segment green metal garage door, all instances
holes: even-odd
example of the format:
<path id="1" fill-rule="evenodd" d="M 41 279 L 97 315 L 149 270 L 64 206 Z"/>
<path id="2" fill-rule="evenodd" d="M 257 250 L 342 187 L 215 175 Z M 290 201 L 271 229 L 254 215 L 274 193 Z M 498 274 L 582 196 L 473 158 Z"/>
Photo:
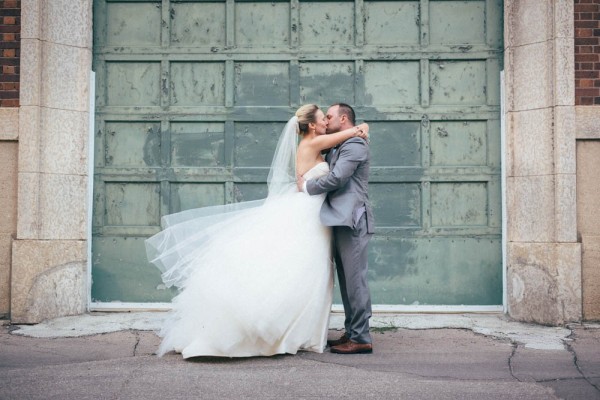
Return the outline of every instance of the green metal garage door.
<path id="1" fill-rule="evenodd" d="M 186 209 L 265 197 L 268 167 L 281 129 L 298 105 L 313 101 L 325 107 L 340 100 L 355 105 L 358 117 L 371 123 L 372 172 L 370 190 L 378 228 L 370 250 L 370 283 L 375 304 L 440 305 L 497 305 L 502 303 L 499 83 L 502 55 L 502 4 L 501 0 L 339 1 L 128 1 L 94 0 L 94 69 L 96 73 L 96 118 L 92 300 L 99 302 L 168 302 L 175 293 L 163 287 L 158 271 L 146 261 L 143 240 L 160 230 L 160 216 Z"/>

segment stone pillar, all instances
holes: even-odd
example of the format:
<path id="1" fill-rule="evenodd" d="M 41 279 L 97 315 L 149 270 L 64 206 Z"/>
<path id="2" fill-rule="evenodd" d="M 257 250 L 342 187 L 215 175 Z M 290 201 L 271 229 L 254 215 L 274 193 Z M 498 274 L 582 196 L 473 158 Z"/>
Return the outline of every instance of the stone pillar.
<path id="1" fill-rule="evenodd" d="M 17 217 L 17 176 L 18 128 L 19 108 L 15 107 L 0 108 L 0 151 L 0 197 L 0 210 L 2 210 L 2 217 L 0 221 L 0 318 L 10 314 L 10 287 L 12 243 L 16 233 Z"/>
<path id="2" fill-rule="evenodd" d="M 505 58 L 507 194 L 508 251 L 507 258 L 507 298 L 509 316 L 519 320 L 553 325 L 581 320 L 581 245 L 577 243 L 576 226 L 576 180 L 574 82 L 573 2 L 565 0 L 532 1 L 526 0 L 505 0 Z"/>
<path id="3" fill-rule="evenodd" d="M 88 144 L 89 98 L 89 82 L 92 59 L 92 0 L 22 0 L 21 65 L 21 84 L 19 122 L 17 239 L 12 243 L 11 320 L 15 323 L 35 323 L 46 319 L 85 312 L 87 305 L 87 206 Z"/>
<path id="4" fill-rule="evenodd" d="M 588 320 L 600 320 L 600 187 L 598 183 L 600 175 L 600 106 L 576 106 L 577 125 L 577 217 L 578 237 L 582 244 L 582 297 L 583 319 Z"/>

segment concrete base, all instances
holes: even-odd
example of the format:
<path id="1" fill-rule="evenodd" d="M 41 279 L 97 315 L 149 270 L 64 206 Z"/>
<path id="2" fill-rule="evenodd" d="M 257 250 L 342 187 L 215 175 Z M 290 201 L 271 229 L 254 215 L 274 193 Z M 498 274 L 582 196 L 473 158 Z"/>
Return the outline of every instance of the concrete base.
<path id="1" fill-rule="evenodd" d="M 568 322 L 580 321 L 582 313 L 581 308 L 581 245 L 577 243 L 509 243 L 508 250 L 507 291 L 509 310 L 509 315 L 517 320 L 537 323 L 547 325 L 562 325 Z"/>
<path id="2" fill-rule="evenodd" d="M 13 323 L 38 323 L 45 320 L 67 315 L 73 315 L 85 313 L 87 305 L 87 250 L 85 241 L 66 241 L 16 240 L 13 244 L 13 252 L 11 300 L 11 319 Z"/>
<path id="3" fill-rule="evenodd" d="M 373 332 L 383 331 L 400 328 L 414 330 L 439 329 L 467 329 L 479 334 L 519 343 L 527 348 L 550 350 L 565 350 L 564 344 L 571 333 L 570 329 L 539 326 L 512 321 L 502 314 L 376 314 L 371 318 L 371 328 Z M 11 333 L 18 335 L 42 338 L 77 337 L 128 330 L 148 330 L 159 331 L 167 314 L 163 312 L 134 312 L 132 313 L 94 313 L 77 316 L 59 318 L 32 326 L 21 326 Z M 343 330 L 343 313 L 331 313 L 329 329 Z"/>
<path id="4" fill-rule="evenodd" d="M 2 118 L 7 117 L 8 127 L 0 127 L 0 210 L 2 210 L 2 217 L 0 220 L 0 315 L 5 315 L 9 313 L 10 309 L 10 286 L 11 264 L 11 243 L 16 234 L 17 218 L 17 165 L 18 141 L 7 141 L 3 140 L 8 136 L 7 128 L 11 128 L 10 115 L 18 115 L 18 113 L 12 113 L 0 112 L 1 125 L 5 124 Z"/>
<path id="5" fill-rule="evenodd" d="M 582 290 L 583 294 L 583 316 L 585 320 L 600 320 L 600 236 L 583 236 L 582 240 L 583 244 L 582 266 L 583 286 Z"/>

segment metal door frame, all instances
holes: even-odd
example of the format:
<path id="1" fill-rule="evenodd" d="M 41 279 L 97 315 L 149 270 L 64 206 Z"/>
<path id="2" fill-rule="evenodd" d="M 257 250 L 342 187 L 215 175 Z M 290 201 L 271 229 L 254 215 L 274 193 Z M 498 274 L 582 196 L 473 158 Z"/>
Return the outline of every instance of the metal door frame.
<path id="1" fill-rule="evenodd" d="M 500 118 L 501 194 L 502 224 L 501 232 L 502 252 L 502 305 L 481 306 L 469 305 L 372 305 L 373 311 L 379 313 L 498 313 L 507 313 L 506 250 L 506 235 L 507 231 L 506 208 L 506 183 L 505 154 L 504 77 L 504 71 L 500 71 Z M 88 258 L 87 262 L 88 268 L 87 302 L 89 311 L 166 311 L 171 309 L 171 303 L 154 302 L 145 303 L 121 302 L 104 302 L 92 301 L 91 295 L 92 285 L 92 232 L 94 176 L 94 157 L 95 91 L 95 73 L 91 70 L 90 79 L 90 93 L 89 104 L 90 108 L 89 127 L 88 166 Z M 335 303 L 332 307 L 332 312 L 343 312 L 343 306 Z"/>

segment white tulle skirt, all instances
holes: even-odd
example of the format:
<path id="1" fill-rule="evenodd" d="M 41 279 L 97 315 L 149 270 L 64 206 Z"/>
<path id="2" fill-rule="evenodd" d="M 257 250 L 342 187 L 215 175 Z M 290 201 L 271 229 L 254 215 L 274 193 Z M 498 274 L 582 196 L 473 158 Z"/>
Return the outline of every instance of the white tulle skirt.
<path id="1" fill-rule="evenodd" d="M 261 201 L 212 209 L 208 208 L 188 211 L 168 217 L 166 229 L 146 241 L 149 258 L 162 269 L 164 283 L 181 287 L 181 292 L 173 299 L 171 312 L 160 333 L 163 339 L 159 349 L 160 355 L 173 350 L 182 354 L 184 358 L 199 356 L 219 356 L 232 357 L 265 356 L 284 353 L 295 353 L 299 350 L 322 352 L 325 346 L 332 299 L 333 273 L 331 258 L 331 230 L 320 223 L 319 211 L 325 196 L 309 196 L 303 193 L 293 192 Z"/>

